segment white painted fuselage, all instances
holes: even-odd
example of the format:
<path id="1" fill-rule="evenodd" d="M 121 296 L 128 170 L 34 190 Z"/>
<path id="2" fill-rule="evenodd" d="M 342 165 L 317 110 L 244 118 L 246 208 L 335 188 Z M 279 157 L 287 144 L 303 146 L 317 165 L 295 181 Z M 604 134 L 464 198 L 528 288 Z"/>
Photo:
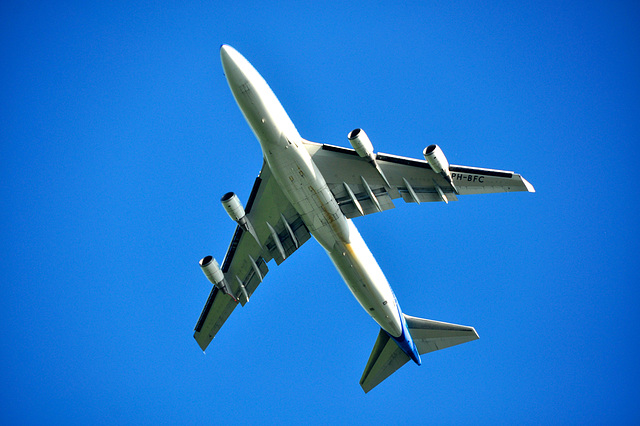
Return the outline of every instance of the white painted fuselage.
<path id="1" fill-rule="evenodd" d="M 233 94 L 246 119 L 260 143 L 265 160 L 282 190 L 299 214 L 310 232 L 326 251 L 351 291 L 365 311 L 393 338 L 408 339 L 410 355 L 416 363 L 421 363 L 410 336 L 405 337 L 406 326 L 395 297 L 381 269 L 351 220 L 345 217 L 321 174 L 303 144 L 303 140 L 284 109 L 264 79 L 242 55 L 228 45 L 222 45 L 221 58 L 225 74 Z"/>

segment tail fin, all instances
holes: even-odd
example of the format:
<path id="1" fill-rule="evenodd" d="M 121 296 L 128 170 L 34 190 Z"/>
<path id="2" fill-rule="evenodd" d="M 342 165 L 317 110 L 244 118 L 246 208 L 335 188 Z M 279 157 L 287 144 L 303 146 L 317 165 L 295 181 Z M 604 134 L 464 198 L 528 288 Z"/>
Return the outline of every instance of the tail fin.
<path id="1" fill-rule="evenodd" d="M 413 340 L 421 355 L 430 352 L 474 340 L 480 338 L 473 327 L 459 325 L 412 317 L 403 314 Z M 411 359 L 385 331 L 381 329 L 360 381 L 361 387 L 367 393 L 401 367 Z"/>

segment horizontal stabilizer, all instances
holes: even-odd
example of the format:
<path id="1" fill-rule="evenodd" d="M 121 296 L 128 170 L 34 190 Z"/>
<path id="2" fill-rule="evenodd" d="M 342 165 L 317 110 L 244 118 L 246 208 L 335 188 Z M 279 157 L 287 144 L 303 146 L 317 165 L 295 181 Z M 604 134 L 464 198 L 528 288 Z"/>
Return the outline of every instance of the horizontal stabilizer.
<path id="1" fill-rule="evenodd" d="M 418 318 L 404 315 L 410 334 L 421 355 L 430 352 L 478 339 L 478 335 L 473 327 L 459 325 Z M 360 385 L 366 393 L 372 389 L 396 371 L 411 359 L 385 331 L 381 329 L 360 381 Z"/>
<path id="2" fill-rule="evenodd" d="M 421 355 L 427 353 L 474 340 L 479 339 L 479 336 L 473 327 L 459 325 L 418 318 L 404 315 L 405 320 L 409 329 L 411 335 L 418 350 Z"/>
<path id="3" fill-rule="evenodd" d="M 383 329 L 380 329 L 378 337 L 373 349 L 360 381 L 361 386 L 366 393 L 372 389 L 410 360 L 410 358 Z"/>

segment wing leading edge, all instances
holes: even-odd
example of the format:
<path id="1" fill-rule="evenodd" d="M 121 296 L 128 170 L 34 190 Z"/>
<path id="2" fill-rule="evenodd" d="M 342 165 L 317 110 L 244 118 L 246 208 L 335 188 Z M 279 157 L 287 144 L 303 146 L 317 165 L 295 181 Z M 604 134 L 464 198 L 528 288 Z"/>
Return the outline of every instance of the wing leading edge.
<path id="1" fill-rule="evenodd" d="M 226 254 L 221 269 L 230 292 L 239 301 L 237 302 L 214 286 L 195 326 L 194 338 L 204 352 L 211 341 L 239 303 L 244 306 L 268 272 L 267 263 L 274 258 L 278 266 L 310 238 L 310 234 L 300 217 L 272 177 L 268 166 L 264 163 L 262 169 L 255 182 L 245 209 L 246 216 L 255 231 L 256 237 L 244 231 L 239 225 L 236 229 Z"/>

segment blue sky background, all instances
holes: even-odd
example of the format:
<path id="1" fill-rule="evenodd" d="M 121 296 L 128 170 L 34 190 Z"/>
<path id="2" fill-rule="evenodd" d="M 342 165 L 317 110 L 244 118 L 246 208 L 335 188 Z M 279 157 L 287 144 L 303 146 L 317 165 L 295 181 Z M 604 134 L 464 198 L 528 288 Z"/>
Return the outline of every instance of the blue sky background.
<path id="1" fill-rule="evenodd" d="M 638 146 L 640 130 L 640 8 L 636 2 L 389 2 L 385 5 L 351 0 L 340 3 L 266 2 L 129 2 L 2 2 L 0 8 L 1 252 L 0 420 L 5 424 L 285 424 L 549 424 L 627 424 L 640 422 L 638 342 Z M 377 151 L 419 158 L 425 145 L 438 142 L 452 164 L 513 170 L 528 178 L 538 192 L 461 197 L 460 202 L 416 206 L 397 202 L 394 210 L 355 221 L 386 274 L 406 314 L 475 326 L 482 339 L 424 356 L 422 366 L 407 365 L 366 396 L 357 384 L 379 331 L 374 321 L 361 309 L 318 244 L 311 241 L 280 267 L 270 264 L 271 272 L 247 306 L 236 310 L 203 356 L 191 334 L 211 287 L 196 262 L 207 253 L 223 259 L 235 226 L 218 203 L 223 192 L 236 191 L 244 202 L 262 163 L 259 146 L 229 91 L 218 56 L 221 43 L 234 45 L 264 75 L 305 139 L 349 147 L 346 134 L 355 127 L 365 128 Z"/>

